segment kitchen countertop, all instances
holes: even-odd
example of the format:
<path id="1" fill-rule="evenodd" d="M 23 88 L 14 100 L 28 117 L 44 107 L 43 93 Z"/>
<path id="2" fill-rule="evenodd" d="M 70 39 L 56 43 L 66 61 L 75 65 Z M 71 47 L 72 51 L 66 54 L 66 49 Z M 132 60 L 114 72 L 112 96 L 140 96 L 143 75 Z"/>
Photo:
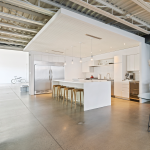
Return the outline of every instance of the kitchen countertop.
<path id="1" fill-rule="evenodd" d="M 88 80 L 80 80 L 76 81 L 70 80 L 54 80 L 52 81 L 61 82 L 72 83 L 76 83 L 80 84 L 92 82 L 105 82 L 107 80 L 103 81 L 99 80 L 100 81 Z"/>
<path id="2" fill-rule="evenodd" d="M 114 81 L 114 79 L 104 79 L 92 78 L 87 78 L 84 80 L 105 80 L 110 81 Z"/>

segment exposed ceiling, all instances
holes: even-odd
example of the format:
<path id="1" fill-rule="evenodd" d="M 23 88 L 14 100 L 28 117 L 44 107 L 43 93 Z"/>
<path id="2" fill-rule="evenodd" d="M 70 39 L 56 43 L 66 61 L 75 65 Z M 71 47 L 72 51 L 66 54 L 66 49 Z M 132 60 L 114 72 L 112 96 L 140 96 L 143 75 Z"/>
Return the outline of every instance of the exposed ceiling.
<path id="1" fill-rule="evenodd" d="M 12 49 L 21 50 L 26 46 L 31 39 L 32 39 L 60 8 L 64 8 L 78 13 L 113 26 L 117 27 L 141 36 L 145 35 L 150 33 L 150 4 L 149 0 L 90 0 L 0 0 L 0 48 Z"/>
<path id="2" fill-rule="evenodd" d="M 115 51 L 129 48 L 139 46 L 139 42 L 116 33 L 112 32 L 109 31 L 99 26 L 95 26 L 95 25 L 92 20 L 89 20 L 90 24 L 86 22 L 75 18 L 80 18 L 78 17 L 75 12 L 72 16 L 65 15 L 64 13 L 60 12 L 43 28 L 27 46 L 24 51 L 34 51 L 50 53 L 64 55 L 78 57 L 88 57 L 92 55 L 96 55 Z M 67 12 L 65 13 L 70 14 L 68 10 Z M 81 45 L 81 50 L 80 48 Z"/>

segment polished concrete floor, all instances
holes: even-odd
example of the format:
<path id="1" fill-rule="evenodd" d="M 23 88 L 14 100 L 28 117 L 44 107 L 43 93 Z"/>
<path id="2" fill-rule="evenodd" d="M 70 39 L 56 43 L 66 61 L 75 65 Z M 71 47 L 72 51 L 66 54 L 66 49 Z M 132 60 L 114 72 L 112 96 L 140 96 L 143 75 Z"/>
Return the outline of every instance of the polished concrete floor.
<path id="1" fill-rule="evenodd" d="M 150 112 L 150 104 L 140 104 L 137 102 L 128 101 L 119 99 L 112 98 L 112 106 L 106 107 L 85 112 L 78 106 L 76 110 L 71 108 L 69 103 L 68 106 L 64 105 L 60 102 L 59 103 L 56 99 L 52 99 L 51 95 L 46 95 L 30 96 L 27 94 L 20 94 L 18 86 L 2 85 L 0 88 L 0 150 L 150 150 L 150 135 L 147 131 L 148 116 Z"/>

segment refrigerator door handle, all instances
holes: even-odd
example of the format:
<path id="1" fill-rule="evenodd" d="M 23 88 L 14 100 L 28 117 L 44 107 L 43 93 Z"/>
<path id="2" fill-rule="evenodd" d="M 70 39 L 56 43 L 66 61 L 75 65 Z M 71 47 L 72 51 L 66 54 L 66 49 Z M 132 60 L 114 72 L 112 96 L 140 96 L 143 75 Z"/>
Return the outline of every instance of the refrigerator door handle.
<path id="1" fill-rule="evenodd" d="M 49 71 L 49 80 L 51 80 L 51 77 L 50 79 L 51 75 L 50 70 Z"/>

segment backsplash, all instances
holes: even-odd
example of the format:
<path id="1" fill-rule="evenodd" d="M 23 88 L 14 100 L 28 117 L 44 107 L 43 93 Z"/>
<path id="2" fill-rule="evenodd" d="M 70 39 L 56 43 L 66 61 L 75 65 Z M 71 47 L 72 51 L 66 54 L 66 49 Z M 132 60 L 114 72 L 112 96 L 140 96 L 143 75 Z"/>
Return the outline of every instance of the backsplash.
<path id="1" fill-rule="evenodd" d="M 105 65 L 107 66 L 95 67 L 94 68 L 94 72 L 92 73 L 86 73 L 86 78 L 88 78 L 92 75 L 95 77 L 93 78 L 98 78 L 98 74 L 101 74 L 101 79 L 105 79 L 103 78 L 107 76 L 107 72 L 108 74 L 109 72 L 111 79 L 114 79 L 114 65 L 107 65 L 109 66 Z M 108 76 L 109 78 L 109 75 Z"/>

